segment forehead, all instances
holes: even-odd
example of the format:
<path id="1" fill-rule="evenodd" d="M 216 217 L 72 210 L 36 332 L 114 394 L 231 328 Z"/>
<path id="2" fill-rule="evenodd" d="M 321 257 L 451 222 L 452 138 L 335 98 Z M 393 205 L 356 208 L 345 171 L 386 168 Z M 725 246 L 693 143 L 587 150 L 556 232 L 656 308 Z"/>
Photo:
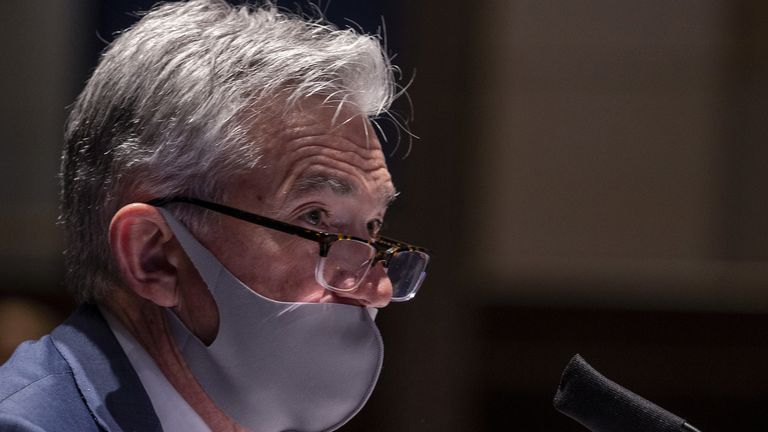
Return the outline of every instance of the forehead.
<path id="1" fill-rule="evenodd" d="M 263 147 L 259 184 L 260 193 L 280 201 L 296 198 L 319 191 L 327 191 L 337 195 L 353 196 L 357 199 L 365 199 L 385 207 L 396 195 L 380 144 L 370 121 L 350 104 L 342 105 L 324 103 L 322 99 L 316 98 L 305 101 L 289 111 L 282 113 L 261 130 Z"/>

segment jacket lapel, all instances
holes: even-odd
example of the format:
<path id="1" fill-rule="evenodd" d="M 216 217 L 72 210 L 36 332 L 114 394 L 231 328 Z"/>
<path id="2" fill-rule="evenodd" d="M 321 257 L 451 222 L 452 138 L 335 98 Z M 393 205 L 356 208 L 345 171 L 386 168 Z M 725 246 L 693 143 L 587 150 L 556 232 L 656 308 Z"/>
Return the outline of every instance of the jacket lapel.
<path id="1" fill-rule="evenodd" d="M 94 418 L 102 428 L 108 431 L 141 431 L 158 432 L 162 431 L 159 421 L 148 397 L 139 379 L 116 339 L 95 305 L 83 305 L 66 321 L 50 334 L 54 344 L 71 367 L 78 387 Z"/>

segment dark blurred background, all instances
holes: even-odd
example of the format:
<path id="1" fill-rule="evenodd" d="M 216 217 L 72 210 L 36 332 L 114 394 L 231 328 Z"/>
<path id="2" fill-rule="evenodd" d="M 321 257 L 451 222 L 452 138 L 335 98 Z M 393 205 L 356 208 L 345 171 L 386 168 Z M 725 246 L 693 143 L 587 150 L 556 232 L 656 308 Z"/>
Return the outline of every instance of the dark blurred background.
<path id="1" fill-rule="evenodd" d="M 402 194 L 390 212 L 387 232 L 435 250 L 430 275 L 416 300 L 387 308 L 378 318 L 388 348 L 378 391 L 345 431 L 464 431 L 477 430 L 574 431 L 585 430 L 550 407 L 565 362 L 577 351 L 611 379 L 685 418 L 704 431 L 765 431 L 768 385 L 768 125 L 768 3 L 760 0 L 608 1 L 587 0 L 375 1 L 336 0 L 319 4 L 334 23 L 376 32 L 385 20 L 388 46 L 402 72 L 414 107 L 410 129 L 418 137 L 406 158 L 407 140 L 396 151 L 390 143 L 390 166 Z M 73 305 L 62 287 L 62 232 L 57 225 L 57 170 L 65 114 L 113 34 L 136 20 L 129 12 L 148 9 L 153 1 L 7 0 L 0 3 L 0 122 L 0 362 L 20 339 L 38 337 L 71 312 Z M 404 98 L 394 109 L 407 117 L 411 112 Z M 277 2 L 294 10 L 295 2 Z"/>

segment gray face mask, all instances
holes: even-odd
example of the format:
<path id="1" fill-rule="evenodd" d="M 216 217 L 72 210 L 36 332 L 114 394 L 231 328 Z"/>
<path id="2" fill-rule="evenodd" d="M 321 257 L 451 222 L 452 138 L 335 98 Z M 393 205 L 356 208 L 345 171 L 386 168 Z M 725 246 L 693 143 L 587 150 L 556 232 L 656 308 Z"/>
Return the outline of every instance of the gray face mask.
<path id="1" fill-rule="evenodd" d="M 361 409 L 371 394 L 382 366 L 383 346 L 380 334 L 373 321 L 374 309 L 342 304 L 297 303 L 273 301 L 254 292 L 232 274 L 167 211 L 161 208 L 161 212 L 183 248 L 207 285 L 218 307 L 220 322 L 217 337 L 209 347 L 204 344 L 169 310 L 167 314 L 172 334 L 186 362 L 205 391 L 224 412 L 247 429 L 257 432 L 300 431 L 328 431 L 338 429 Z"/>

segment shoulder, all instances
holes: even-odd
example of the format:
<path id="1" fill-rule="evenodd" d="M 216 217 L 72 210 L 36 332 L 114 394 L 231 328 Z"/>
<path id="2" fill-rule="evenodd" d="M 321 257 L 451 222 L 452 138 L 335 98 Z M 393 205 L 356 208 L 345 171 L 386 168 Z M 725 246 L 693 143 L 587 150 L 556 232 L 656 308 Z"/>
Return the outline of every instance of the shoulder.
<path id="1" fill-rule="evenodd" d="M 52 387 L 58 387 L 56 383 L 64 384 L 68 381 L 72 382 L 71 370 L 54 346 L 49 335 L 38 340 L 25 342 L 19 346 L 12 356 L 0 369 L 0 409 L 21 395 L 42 392 L 41 397 Z"/>
<path id="2" fill-rule="evenodd" d="M 79 431 L 87 432 L 99 430 L 122 431 L 134 430 L 149 431 L 160 431 L 161 427 L 152 405 L 134 369 L 95 305 L 82 305 L 77 311 L 48 335 L 37 341 L 22 344 L 7 363 L 0 368 L 0 431 L 36 431 L 19 425 L 30 423 L 44 431 Z"/>
<path id="3" fill-rule="evenodd" d="M 19 347 L 14 354 L 0 369 L 0 430 L 20 431 L 51 430 L 88 430 L 88 424 L 95 426 L 87 408 L 81 399 L 70 368 L 52 342 L 48 335 L 37 341 L 26 342 Z"/>
<path id="4" fill-rule="evenodd" d="M 11 415 L 4 414 L 0 411 L 0 430 L 7 432 L 44 432 L 46 431 L 39 426 L 34 424 L 26 419 Z"/>

